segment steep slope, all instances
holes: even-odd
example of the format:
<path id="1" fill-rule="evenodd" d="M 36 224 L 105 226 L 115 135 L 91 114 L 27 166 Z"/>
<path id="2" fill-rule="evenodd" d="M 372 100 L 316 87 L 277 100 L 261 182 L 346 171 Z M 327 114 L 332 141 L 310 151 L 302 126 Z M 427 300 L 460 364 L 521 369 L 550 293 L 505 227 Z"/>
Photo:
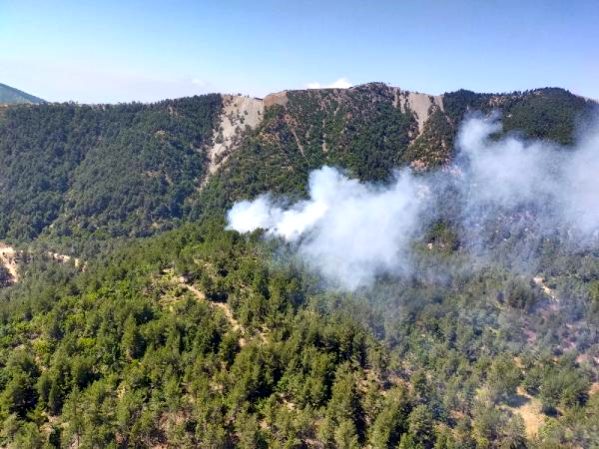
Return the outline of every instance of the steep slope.
<path id="1" fill-rule="evenodd" d="M 0 105 L 19 104 L 39 104 L 44 103 L 44 100 L 31 95 L 19 90 L 6 85 L 0 83 Z"/>
<path id="2" fill-rule="evenodd" d="M 209 143 L 221 106 L 221 96 L 209 95 L 147 105 L 133 104 L 110 106 L 82 106 L 71 104 L 50 104 L 33 107 L 23 106 L 8 107 L 0 117 L 0 163 L 3 168 L 0 178 L 0 207 L 3 213 L 0 219 L 0 238 L 29 240 L 50 229 L 58 235 L 90 235 L 97 231 L 109 236 L 131 236 L 148 234 L 183 216 L 183 200 L 198 187 L 206 168 L 204 147 Z"/>
<path id="3" fill-rule="evenodd" d="M 396 168 L 409 165 L 419 171 L 445 164 L 453 158 L 453 140 L 464 115 L 477 111 L 487 113 L 497 109 L 504 115 L 504 133 L 516 131 L 530 137 L 548 139 L 564 144 L 573 143 L 577 124 L 590 117 L 597 104 L 561 89 L 552 88 L 506 94 L 478 94 L 464 90 L 437 96 L 409 92 L 380 83 L 372 83 L 348 89 L 329 89 L 283 92 L 265 97 L 264 119 L 255 132 L 249 133 L 207 185 L 195 203 L 196 214 L 210 207 L 221 208 L 233 199 L 251 196 L 267 191 L 296 195 L 302 195 L 308 172 L 325 164 L 342 167 L 360 179 L 378 181 L 388 179 Z"/>
<path id="4" fill-rule="evenodd" d="M 234 151 L 240 144 L 240 140 L 245 132 L 252 131 L 261 123 L 264 110 L 264 102 L 259 99 L 243 96 L 223 95 L 223 107 L 220 113 L 212 144 L 208 149 L 207 153 L 209 161 L 208 171 L 207 175 L 212 175 L 223 165 L 231 151 Z"/>
<path id="5" fill-rule="evenodd" d="M 270 191 L 296 196 L 303 195 L 307 172 L 326 164 L 341 167 L 362 180 L 386 181 L 396 168 L 409 165 L 420 171 L 451 161 L 454 137 L 463 116 L 471 111 L 503 110 L 505 131 L 518 130 L 526 135 L 571 143 L 577 121 L 589 115 L 594 103 L 559 89 L 545 89 L 501 95 L 481 94 L 462 91 L 435 96 L 407 91 L 381 83 L 373 83 L 346 89 L 322 89 L 279 92 L 263 99 L 217 94 L 143 105 L 90 106 L 69 104 L 15 105 L 0 109 L 0 208 L 0 240 L 30 240 L 42 235 L 82 239 L 142 236 L 173 227 L 180 219 L 197 218 L 210 211 L 220 212 L 235 199 Z"/>

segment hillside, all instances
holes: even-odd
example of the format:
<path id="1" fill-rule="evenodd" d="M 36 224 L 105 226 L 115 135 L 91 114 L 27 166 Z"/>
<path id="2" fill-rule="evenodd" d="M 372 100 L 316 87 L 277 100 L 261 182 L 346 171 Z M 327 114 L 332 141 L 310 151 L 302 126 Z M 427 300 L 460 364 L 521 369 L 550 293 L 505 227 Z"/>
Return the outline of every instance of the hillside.
<path id="1" fill-rule="evenodd" d="M 0 110 L 0 262 L 0 446 L 15 449 L 79 448 L 502 449 L 592 448 L 599 442 L 599 261 L 596 233 L 577 241 L 574 224 L 552 228 L 559 211 L 549 211 L 544 197 L 496 207 L 469 200 L 480 193 L 521 191 L 522 185 L 502 172 L 533 171 L 532 163 L 555 157 L 554 146 L 561 144 L 561 166 L 578 155 L 577 130 L 589 120 L 597 104 L 553 87 L 509 94 L 478 94 L 464 90 L 432 97 L 374 83 L 353 88 L 287 91 L 260 98 L 216 94 L 154 103 L 88 106 L 71 104 L 13 105 Z M 331 261 L 343 266 L 358 246 L 369 254 L 387 254 L 377 237 L 402 223 L 385 212 L 403 200 L 391 180 L 397 167 L 412 167 L 409 181 L 428 188 L 409 190 L 409 198 L 439 189 L 430 207 L 436 214 L 413 221 L 419 229 L 406 243 L 410 269 L 375 273 L 370 282 L 349 290 L 331 285 L 300 251 L 302 243 L 317 240 L 319 227 L 291 243 L 261 226 L 238 232 L 229 229 L 226 212 L 237 201 L 264 193 L 287 213 L 311 205 L 310 174 L 324 165 L 339 167 L 356 196 L 341 198 L 342 219 L 327 224 L 335 237 L 345 231 L 350 239 L 324 243 L 341 246 Z M 503 130 L 491 126 L 486 145 L 524 146 L 527 165 L 495 166 L 462 191 L 458 180 L 468 177 L 464 166 L 455 165 L 457 133 L 467 116 L 501 110 Z M 576 170 L 584 186 L 594 186 L 587 170 Z M 362 227 L 373 227 L 372 238 L 359 240 Z M 363 207 L 370 198 L 382 204 L 377 210 Z M 594 203 L 593 192 L 582 192 L 585 205 Z M 593 167 L 594 160 L 584 159 L 574 168 Z M 588 216 L 574 208 L 577 223 Z M 560 168 L 550 164 L 548 173 L 557 176 Z M 360 264 L 348 266 L 353 277 Z"/>
<path id="2" fill-rule="evenodd" d="M 597 440 L 596 423 L 599 416 L 596 370 L 598 359 L 597 257 L 557 250 L 542 263 L 566 301 L 557 304 L 530 281 L 499 263 L 440 282 L 425 279 L 382 281 L 377 288 L 350 295 L 322 290 L 312 275 L 293 263 L 269 263 L 278 250 L 255 235 L 247 238 L 224 230 L 220 220 L 188 225 L 88 262 L 84 271 L 39 253 L 30 253 L 22 281 L 0 293 L 0 390 L 0 416 L 3 420 L 2 441 L 14 448 L 67 447 L 205 447 L 378 448 L 415 447 L 419 448 L 588 447 Z M 465 254 L 456 248 L 448 252 L 446 231 L 438 229 L 430 236 L 419 264 L 423 273 L 442 261 L 459 267 Z M 592 272 L 586 281 L 573 279 Z"/>
<path id="3" fill-rule="evenodd" d="M 31 95 L 19 90 L 6 85 L 0 83 L 0 105 L 21 104 L 39 104 L 44 103 L 44 100 Z"/>
<path id="4" fill-rule="evenodd" d="M 325 164 L 342 167 L 362 180 L 386 180 L 395 168 L 406 165 L 422 170 L 447 163 L 452 157 L 453 139 L 463 116 L 469 111 L 501 109 L 505 116 L 505 131 L 518 130 L 528 136 L 569 143 L 573 140 L 575 123 L 589 115 L 594 103 L 559 89 L 543 89 L 506 95 L 491 95 L 460 91 L 437 97 L 403 91 L 377 82 L 349 89 L 328 89 L 284 92 L 267 96 L 264 100 L 246 97 L 211 95 L 144 105 L 91 106 L 68 104 L 44 104 L 34 108 L 13 106 L 0 113 L 0 163 L 4 168 L 0 181 L 0 240 L 28 241 L 42 235 L 51 235 L 56 238 L 74 236 L 94 238 L 143 236 L 171 227 L 179 220 L 199 216 L 210 211 L 221 211 L 235 199 L 267 191 L 302 194 L 308 172 Z"/>
<path id="5" fill-rule="evenodd" d="M 199 210 L 207 205 L 221 208 L 233 199 L 255 195 L 262 191 L 302 194 L 308 172 L 325 164 L 342 167 L 361 180 L 386 180 L 397 167 L 408 165 L 419 171 L 445 164 L 453 158 L 453 140 L 463 117 L 471 111 L 489 112 L 497 109 L 505 115 L 504 133 L 517 130 L 525 136 L 552 140 L 565 144 L 573 143 L 576 123 L 589 117 L 597 104 L 560 89 L 543 89 L 499 95 L 479 94 L 462 90 L 437 97 L 409 92 L 380 83 L 373 83 L 348 89 L 328 89 L 284 92 L 268 96 L 264 100 L 266 110 L 261 124 L 228 159 L 226 164 L 209 184 L 199 202 Z"/>
<path id="6" fill-rule="evenodd" d="M 201 97 L 169 101 L 151 105 L 134 104 L 113 106 L 82 106 L 71 104 L 46 104 L 34 107 L 17 106 L 6 109 L 0 117 L 0 163 L 4 168 L 0 178 L 0 206 L 4 212 L 0 220 L 0 235 L 2 239 L 30 240 L 51 229 L 58 235 L 77 235 L 88 237 L 97 233 L 115 237 L 149 234 L 173 223 L 183 216 L 184 199 L 197 189 L 206 169 L 205 143 L 210 141 L 221 105 L 221 98 L 218 94 Z"/>

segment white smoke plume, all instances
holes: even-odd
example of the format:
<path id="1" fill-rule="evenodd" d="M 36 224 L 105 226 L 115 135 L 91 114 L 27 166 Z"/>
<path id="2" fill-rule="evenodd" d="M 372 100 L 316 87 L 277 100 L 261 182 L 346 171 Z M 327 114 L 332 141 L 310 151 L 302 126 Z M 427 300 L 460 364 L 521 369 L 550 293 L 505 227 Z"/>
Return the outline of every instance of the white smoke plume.
<path id="1" fill-rule="evenodd" d="M 574 148 L 565 148 L 546 141 L 527 140 L 514 136 L 495 138 L 501 127 L 498 115 L 472 117 L 464 121 L 456 140 L 457 155 L 453 167 L 425 175 L 415 176 L 408 170 L 397 172 L 392 182 L 385 186 L 363 183 L 349 178 L 335 168 L 324 167 L 311 173 L 309 179 L 309 199 L 285 207 L 267 195 L 235 204 L 228 214 L 228 228 L 244 233 L 261 228 L 269 235 L 279 237 L 290 243 L 304 260 L 334 284 L 349 290 L 370 285 L 377 275 L 411 273 L 411 243 L 426 231 L 432 220 L 443 218 L 455 203 L 460 209 L 456 215 L 466 233 L 464 247 L 472 249 L 483 232 L 481 223 L 520 214 L 525 216 L 525 226 L 533 225 L 535 233 L 551 233 L 565 230 L 567 234 L 596 246 L 599 229 L 599 126 L 589 129 Z"/>
<path id="2" fill-rule="evenodd" d="M 533 140 L 527 141 L 512 135 L 496 140 L 492 139 L 493 134 L 501 131 L 501 125 L 496 115 L 486 118 L 471 118 L 465 121 L 458 135 L 457 144 L 459 155 L 457 166 L 463 174 L 459 181 L 467 206 L 464 216 L 473 221 L 490 219 L 499 210 L 506 211 L 525 207 L 534 212 L 542 232 L 551 232 L 566 228 L 585 237 L 593 237 L 599 228 L 599 127 L 590 128 L 574 148 L 565 148 L 546 141 Z"/>
<path id="3" fill-rule="evenodd" d="M 409 256 L 407 246 L 419 228 L 418 218 L 426 203 L 427 189 L 408 172 L 397 173 L 393 184 L 384 187 L 363 183 L 350 179 L 336 169 L 327 166 L 312 172 L 309 179 L 309 199 L 285 208 L 278 206 L 267 196 L 261 196 L 254 200 L 237 203 L 228 213 L 228 228 L 242 232 L 246 232 L 259 228 L 266 229 L 268 234 L 280 237 L 296 245 L 298 253 L 313 267 L 317 269 L 329 280 L 335 284 L 350 290 L 369 284 L 378 273 L 401 272 L 408 262 Z"/>

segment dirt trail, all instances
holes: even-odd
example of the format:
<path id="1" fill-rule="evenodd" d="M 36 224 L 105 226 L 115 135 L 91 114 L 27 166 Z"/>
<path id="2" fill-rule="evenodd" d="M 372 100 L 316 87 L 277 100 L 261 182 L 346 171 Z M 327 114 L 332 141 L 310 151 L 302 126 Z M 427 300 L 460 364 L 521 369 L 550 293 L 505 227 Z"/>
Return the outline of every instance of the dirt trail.
<path id="1" fill-rule="evenodd" d="M 23 262 L 23 256 L 25 255 L 27 259 L 31 254 L 26 251 L 28 250 L 18 251 L 13 247 L 2 242 L 0 242 L 0 264 L 6 268 L 11 278 L 10 283 L 15 285 L 19 280 L 19 262 Z M 81 259 L 71 256 L 50 251 L 46 251 L 46 255 L 56 262 L 61 263 L 68 263 L 69 261 L 73 261 L 76 268 L 85 270 L 85 264 Z"/>
<path id="2" fill-rule="evenodd" d="M 179 285 L 191 292 L 198 300 L 209 304 L 210 306 L 219 308 L 222 311 L 233 330 L 243 335 L 246 334 L 245 330 L 235 318 L 229 305 L 225 303 L 207 301 L 205 294 L 192 285 L 185 282 L 185 278 L 181 277 L 179 279 Z M 247 340 L 243 337 L 240 337 L 239 342 L 241 347 L 245 346 Z"/>
<path id="3" fill-rule="evenodd" d="M 543 292 L 553 301 L 559 303 L 559 299 L 554 289 L 552 289 L 546 285 L 546 281 L 544 277 L 540 276 L 535 276 L 537 277 L 533 277 L 533 281 L 536 285 L 540 287 Z"/>

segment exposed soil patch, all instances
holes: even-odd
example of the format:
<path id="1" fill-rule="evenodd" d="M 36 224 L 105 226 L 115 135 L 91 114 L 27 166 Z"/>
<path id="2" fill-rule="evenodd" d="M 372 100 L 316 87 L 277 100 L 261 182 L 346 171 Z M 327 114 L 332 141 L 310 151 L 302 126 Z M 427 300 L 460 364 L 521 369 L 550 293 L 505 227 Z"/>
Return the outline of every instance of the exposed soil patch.
<path id="1" fill-rule="evenodd" d="M 537 435 L 539 430 L 545 421 L 545 416 L 542 412 L 540 400 L 537 399 L 528 394 L 522 387 L 518 387 L 517 394 L 518 392 L 518 405 L 514 406 L 504 406 L 513 413 L 518 414 L 522 417 L 524 423 L 527 436 L 531 438 Z"/>
<path id="2" fill-rule="evenodd" d="M 254 129 L 262 122 L 265 101 L 247 96 L 239 96 L 223 95 L 223 109 L 219 118 L 219 124 L 215 132 L 212 145 L 208 150 L 208 158 L 209 162 L 208 171 L 206 179 L 211 175 L 215 173 L 226 160 L 230 153 L 238 147 L 241 141 L 241 135 L 246 128 Z"/>
<path id="3" fill-rule="evenodd" d="M 9 285 L 19 282 L 19 265 L 32 255 L 26 251 L 18 251 L 13 247 L 4 243 L 0 242 L 0 263 L 7 271 L 10 277 Z M 53 261 L 60 263 L 68 263 L 72 261 L 76 268 L 85 270 L 85 265 L 79 258 L 50 251 L 49 251 L 44 254 Z"/>
<path id="4" fill-rule="evenodd" d="M 395 106 L 400 108 L 402 112 L 412 111 L 417 118 L 419 134 L 423 133 L 425 124 L 428 120 L 432 111 L 433 106 L 437 107 L 441 110 L 443 110 L 443 96 L 434 96 L 417 92 L 401 91 L 397 88 L 395 99 Z"/>
<path id="5" fill-rule="evenodd" d="M 12 247 L 2 243 L 0 243 L 0 264 L 5 267 L 9 274 L 11 278 L 10 283 L 15 283 L 19 281 L 18 265 L 17 260 L 19 253 Z"/>
<path id="6" fill-rule="evenodd" d="M 533 282 L 538 286 L 539 286 L 544 293 L 553 301 L 559 303 L 559 299 L 554 289 L 552 289 L 546 285 L 546 283 L 545 279 L 541 276 L 537 276 L 533 278 Z"/>

